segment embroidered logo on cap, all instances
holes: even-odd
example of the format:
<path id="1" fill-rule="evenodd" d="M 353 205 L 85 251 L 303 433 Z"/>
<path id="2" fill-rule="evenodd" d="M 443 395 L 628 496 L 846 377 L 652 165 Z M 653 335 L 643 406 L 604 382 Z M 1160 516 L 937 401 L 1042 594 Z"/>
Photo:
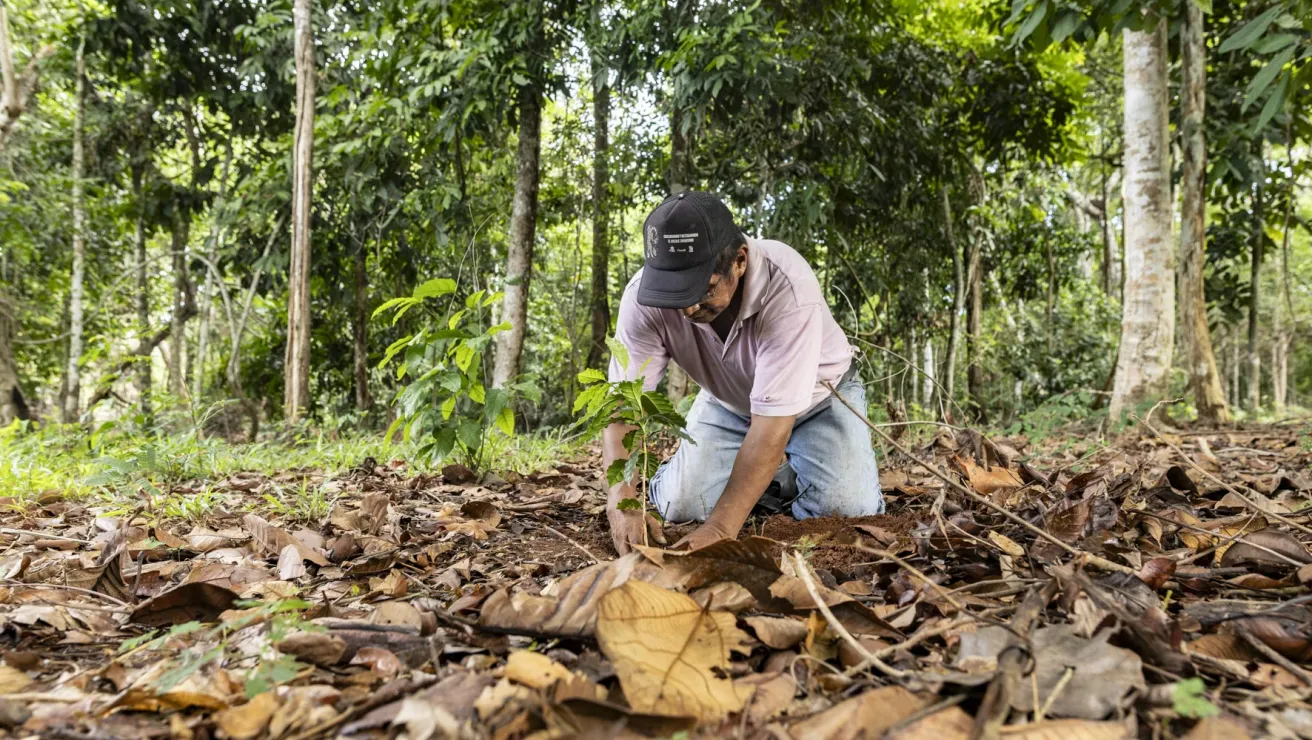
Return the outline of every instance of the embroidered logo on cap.
<path id="1" fill-rule="evenodd" d="M 645 254 L 647 259 L 651 259 L 656 255 L 657 249 L 656 243 L 657 239 L 657 230 L 655 226 L 649 226 L 647 231 L 646 248 Z"/>

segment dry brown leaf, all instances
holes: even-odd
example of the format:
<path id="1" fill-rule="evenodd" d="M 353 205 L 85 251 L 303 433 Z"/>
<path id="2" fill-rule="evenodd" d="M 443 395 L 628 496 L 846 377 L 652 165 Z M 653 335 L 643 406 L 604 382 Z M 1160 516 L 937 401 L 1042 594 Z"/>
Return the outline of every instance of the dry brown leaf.
<path id="1" fill-rule="evenodd" d="M 765 672 L 752 674 L 734 681 L 739 688 L 746 688 L 752 691 L 744 710 L 750 723 L 757 724 L 773 718 L 785 710 L 792 702 L 796 693 L 797 685 L 796 680 L 789 674 L 777 672 Z"/>
<path id="2" fill-rule="evenodd" d="M 280 553 L 276 568 L 279 578 L 284 581 L 293 581 L 307 573 L 299 548 L 294 544 L 289 544 L 283 548 Z"/>
<path id="3" fill-rule="evenodd" d="M 728 611 L 738 613 L 758 607 L 756 599 L 746 588 L 739 584 L 731 581 L 726 581 L 702 588 L 690 593 L 695 602 L 704 609 Z"/>
<path id="4" fill-rule="evenodd" d="M 479 625 L 495 628 L 529 630 L 539 634 L 574 637 L 591 636 L 594 631 L 600 599 L 611 589 L 644 572 L 648 574 L 659 570 L 638 553 L 631 553 L 616 560 L 595 564 L 574 573 L 559 581 L 549 593 L 538 595 L 500 590 L 494 593 L 483 603 L 479 618 Z"/>
<path id="5" fill-rule="evenodd" d="M 394 678 L 404 666 L 395 654 L 384 648 L 372 646 L 366 646 L 357 651 L 354 657 L 348 663 L 352 665 L 364 665 L 370 668 L 373 672 L 386 679 Z"/>
<path id="6" fill-rule="evenodd" d="M 1014 558 L 1021 559 L 1025 557 L 1025 551 L 1020 545 L 1008 537 L 994 530 L 989 530 L 987 534 L 988 539 L 994 544 L 998 546 L 1002 551 Z"/>
<path id="7" fill-rule="evenodd" d="M 1171 558 L 1160 557 L 1151 559 L 1143 564 L 1139 571 L 1138 576 L 1146 585 L 1155 590 L 1160 589 L 1175 573 L 1177 566 L 1177 561 Z"/>
<path id="8" fill-rule="evenodd" d="M 1024 485 L 1019 475 L 1008 468 L 1000 466 L 984 467 L 977 465 L 973 460 L 959 456 L 954 456 L 953 460 L 966 476 L 971 486 L 979 493 L 986 496 L 1001 491 L 1006 491 L 1018 488 Z"/>
<path id="9" fill-rule="evenodd" d="M 861 740 L 865 738 L 878 738 L 889 728 L 920 710 L 928 703 L 904 688 L 890 686 L 872 690 L 843 701 L 824 711 L 792 724 L 789 728 L 789 733 L 792 737 L 819 740 Z"/>
<path id="10" fill-rule="evenodd" d="M 505 677 L 510 680 L 533 689 L 546 689 L 561 681 L 570 681 L 575 677 L 566 667 L 543 654 L 527 650 L 515 650 L 506 658 Z"/>
<path id="11" fill-rule="evenodd" d="M 495 529 L 502 520 L 501 512 L 493 503 L 483 500 L 465 502 L 461 507 L 461 513 L 484 524 L 488 530 Z"/>
<path id="12" fill-rule="evenodd" d="M 423 618 L 421 612 L 412 604 L 402 601 L 389 601 L 380 603 L 376 606 L 375 611 L 370 615 L 369 622 L 373 624 L 386 625 L 401 625 L 413 627 L 418 630 L 423 630 Z"/>
<path id="13" fill-rule="evenodd" d="M 728 612 L 704 612 L 690 597 L 637 581 L 629 581 L 606 594 L 600 601 L 596 630 L 599 646 L 613 665 L 631 705 L 640 712 L 692 717 L 709 722 L 741 709 L 750 692 L 715 674 L 728 668 L 731 651 L 741 650 L 748 637 L 736 626 L 736 618 Z"/>
<path id="14" fill-rule="evenodd" d="M 1203 718 L 1181 740 L 1249 740 L 1250 736 L 1245 726 L 1236 720 L 1222 716 Z"/>
<path id="15" fill-rule="evenodd" d="M 913 723 L 909 726 L 886 735 L 886 740 L 964 740 L 968 737 L 973 725 L 972 718 L 959 707 L 953 706 L 930 715 Z"/>
<path id="16" fill-rule="evenodd" d="M 1124 723 L 1108 721 L 1107 722 L 1071 719 L 1049 720 L 1034 724 L 1006 726 L 1001 729 L 999 736 L 1016 740 L 1123 740 L 1134 737 Z"/>
<path id="17" fill-rule="evenodd" d="M 10 665 L 5 664 L 0 666 L 0 694 L 12 694 L 22 692 L 34 682 L 25 672 Z"/>
<path id="18" fill-rule="evenodd" d="M 275 692 L 267 691 L 257 695 L 245 704 L 228 708 L 218 712 L 214 716 L 219 736 L 231 740 L 250 740 L 262 735 L 281 703 Z"/>
<path id="19" fill-rule="evenodd" d="M 249 532 L 259 552 L 265 555 L 281 555 L 284 549 L 290 545 L 296 547 L 302 559 L 307 560 L 321 567 L 329 566 L 330 562 L 325 555 L 305 545 L 284 530 L 272 524 L 255 514 L 246 514 L 243 518 L 243 524 Z"/>
<path id="20" fill-rule="evenodd" d="M 347 647 L 345 641 L 340 637 L 320 632 L 295 632 L 277 643 L 276 647 L 281 652 L 316 665 L 327 667 L 337 664 L 344 656 Z"/>
<path id="21" fill-rule="evenodd" d="M 1273 551 L 1297 563 L 1305 564 L 1312 563 L 1312 554 L 1295 538 L 1291 534 L 1272 528 L 1268 528 L 1247 534 L 1227 549 L 1220 561 L 1221 567 L 1231 567 L 1243 565 L 1272 565 L 1289 568 L 1290 562 L 1267 551 Z"/>
<path id="22" fill-rule="evenodd" d="M 751 616 L 744 620 L 762 643 L 771 648 L 779 650 L 791 649 L 799 644 L 807 637 L 808 628 L 806 623 L 798 619 L 761 616 Z"/>
<path id="23" fill-rule="evenodd" d="M 1183 647 L 1186 653 L 1195 654 L 1222 660 L 1249 661 L 1257 660 L 1261 657 L 1237 635 L 1230 633 L 1217 633 L 1202 636 L 1195 640 L 1186 643 Z"/>
<path id="24" fill-rule="evenodd" d="M 157 627 L 176 625 L 191 621 L 210 622 L 216 621 L 221 613 L 232 608 L 239 597 L 233 590 L 207 582 L 191 582 L 163 593 L 141 604 L 130 615 L 130 622 Z"/>

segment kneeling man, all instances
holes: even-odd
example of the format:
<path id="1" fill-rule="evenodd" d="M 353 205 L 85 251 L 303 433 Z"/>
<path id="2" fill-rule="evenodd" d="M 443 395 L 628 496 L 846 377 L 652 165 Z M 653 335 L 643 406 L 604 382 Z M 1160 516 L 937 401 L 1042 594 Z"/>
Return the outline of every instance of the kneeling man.
<path id="1" fill-rule="evenodd" d="M 675 545 L 695 548 L 736 535 L 764 493 L 776 506 L 790 504 L 795 518 L 881 514 L 884 506 L 868 427 L 823 385 L 827 380 L 855 409 L 866 409 L 865 395 L 847 339 L 832 316 L 814 272 L 799 253 L 779 241 L 749 239 L 735 225 L 728 207 L 709 192 L 683 192 L 660 203 L 644 223 L 645 264 L 624 289 L 615 334 L 631 355 L 627 371 L 612 357 L 609 373 L 612 382 L 645 376 L 645 388 L 654 390 L 672 359 L 702 388 L 689 411 L 687 431 L 695 444 L 684 443 L 650 480 L 649 500 L 667 521 L 702 521 L 702 525 Z M 609 490 L 607 512 L 616 548 L 622 555 L 643 539 L 643 528 L 659 526 L 635 510 L 618 510 L 619 501 L 637 496 L 631 485 L 623 481 Z M 613 423 L 603 434 L 604 469 L 627 454 L 621 441 L 631 427 Z"/>

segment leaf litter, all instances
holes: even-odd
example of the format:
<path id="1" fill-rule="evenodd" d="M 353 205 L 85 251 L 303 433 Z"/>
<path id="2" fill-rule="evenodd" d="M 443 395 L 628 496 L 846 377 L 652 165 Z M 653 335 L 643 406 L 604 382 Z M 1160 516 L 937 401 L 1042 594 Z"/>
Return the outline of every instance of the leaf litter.
<path id="1" fill-rule="evenodd" d="M 308 470 L 181 483 L 174 492 L 223 489 L 227 503 L 190 522 L 165 517 L 151 503 L 111 506 L 49 492 L 30 503 L 7 502 L 0 541 L 0 731 L 14 736 L 288 738 L 602 737 L 943 738 L 1312 737 L 1311 455 L 1297 429 L 1277 427 L 1124 436 L 1111 446 L 1085 441 L 1056 446 L 950 430 L 882 460 L 888 515 L 795 521 L 785 516 L 750 522 L 740 537 L 688 553 L 650 547 L 616 559 L 605 526 L 604 489 L 595 456 L 509 480 L 451 465 L 440 474 L 407 474 L 404 462 L 364 463 L 337 475 Z M 333 503 L 323 519 L 307 520 L 268 504 L 265 493 L 291 485 L 315 488 Z"/>

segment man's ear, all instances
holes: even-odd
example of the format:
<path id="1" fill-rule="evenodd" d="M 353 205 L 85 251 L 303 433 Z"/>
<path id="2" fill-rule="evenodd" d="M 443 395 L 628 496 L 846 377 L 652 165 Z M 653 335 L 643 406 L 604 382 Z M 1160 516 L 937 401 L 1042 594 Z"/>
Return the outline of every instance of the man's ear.
<path id="1" fill-rule="evenodd" d="M 739 246 L 738 249 L 734 264 L 739 276 L 745 273 L 747 265 L 748 255 L 748 246 L 744 243 Z"/>

